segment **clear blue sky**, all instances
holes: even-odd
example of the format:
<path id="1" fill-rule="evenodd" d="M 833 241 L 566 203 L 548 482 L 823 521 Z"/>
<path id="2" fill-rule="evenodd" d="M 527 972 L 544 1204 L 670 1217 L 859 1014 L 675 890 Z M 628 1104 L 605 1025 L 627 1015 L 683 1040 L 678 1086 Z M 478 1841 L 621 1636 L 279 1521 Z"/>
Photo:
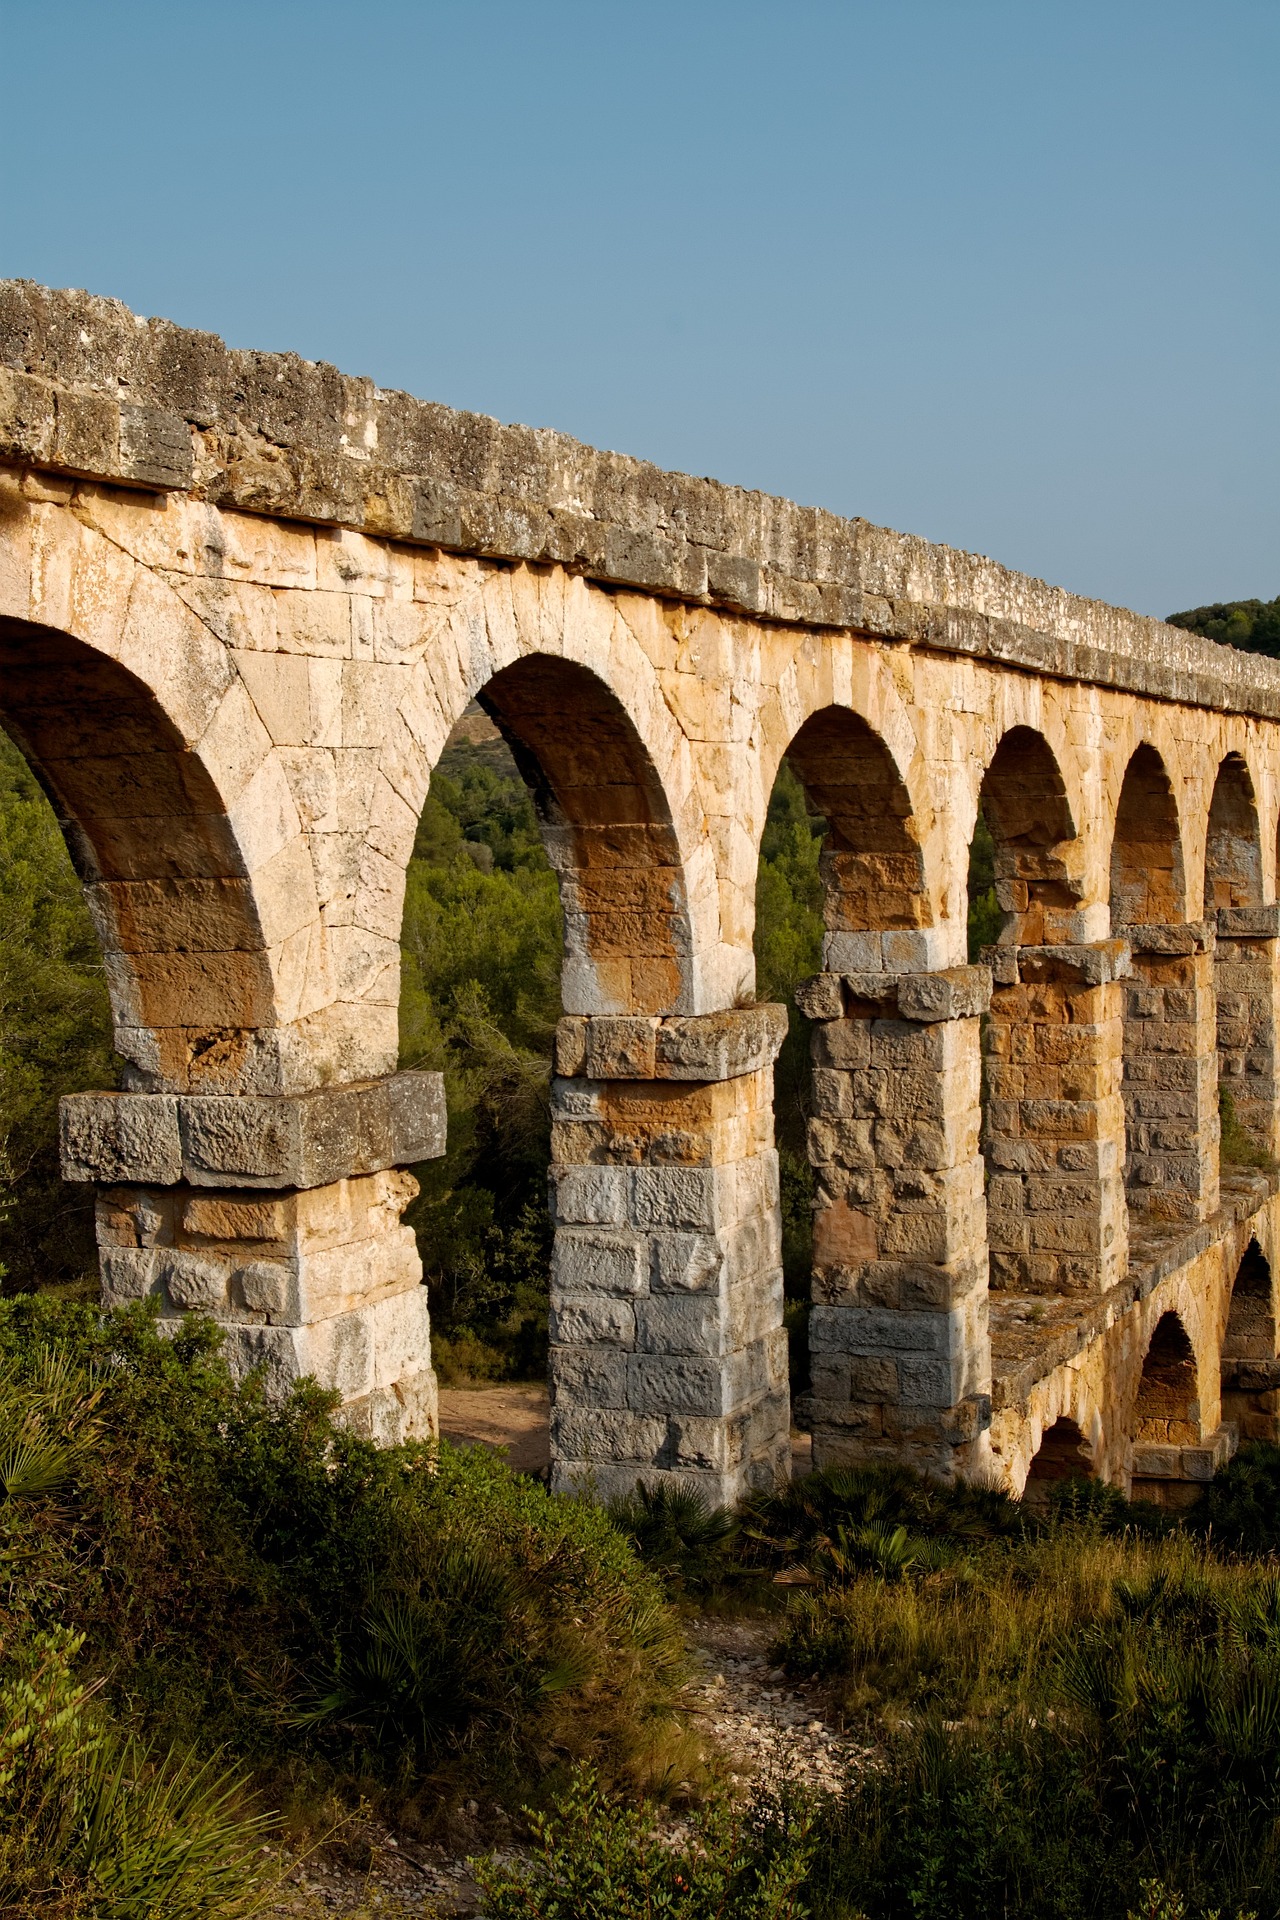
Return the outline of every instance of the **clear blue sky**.
<path id="1" fill-rule="evenodd" d="M 0 180 L 0 273 L 89 288 L 248 346 L 295 350 L 383 383 L 970 547 L 1079 590 L 1160 614 L 1217 598 L 1280 594 L 1280 0 L 846 0 L 846 4 L 457 0 L 210 4 L 0 0 L 5 165 Z"/>

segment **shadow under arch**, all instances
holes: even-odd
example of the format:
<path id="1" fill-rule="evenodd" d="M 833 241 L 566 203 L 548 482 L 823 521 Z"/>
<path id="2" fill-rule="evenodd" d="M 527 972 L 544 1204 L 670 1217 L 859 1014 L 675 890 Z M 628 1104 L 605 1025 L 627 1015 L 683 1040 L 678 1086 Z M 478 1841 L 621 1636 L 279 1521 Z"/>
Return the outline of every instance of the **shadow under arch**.
<path id="1" fill-rule="evenodd" d="M 561 995 L 566 1014 L 658 1014 L 689 1011 L 693 1004 L 691 935 L 684 866 L 672 815 L 657 770 L 619 699 L 589 668 L 552 655 L 529 655 L 496 673 L 477 693 L 478 703 L 499 728 L 533 796 L 548 856 L 559 880 L 566 935 Z"/>
<path id="2" fill-rule="evenodd" d="M 1059 764 L 1042 733 L 1020 724 L 1003 734 L 980 783 L 979 808 L 993 842 L 995 891 L 1003 919 L 999 937 L 1001 944 L 1038 945 L 1072 937 L 1070 928 L 1062 925 L 1062 916 L 1072 914 L 1079 903 L 1080 887 L 1069 875 L 1062 848 L 1076 838 L 1076 828 Z"/>
<path id="3" fill-rule="evenodd" d="M 807 1156 L 813 1175 L 809 1392 L 800 1413 L 812 1426 L 815 1467 L 886 1460 L 948 1475 L 979 1457 L 988 1420 L 990 1379 L 980 1168 L 974 1150 L 977 1134 L 976 1016 L 962 1015 L 940 1036 L 922 1011 L 920 977 L 938 966 L 918 827 L 905 778 L 887 744 L 862 717 L 831 705 L 809 717 L 789 745 L 784 761 L 822 825 L 823 971 L 795 995 L 800 1011 L 813 1021 Z"/>
<path id="4" fill-rule="evenodd" d="M 884 741 L 863 718 L 845 707 L 829 706 L 811 715 L 792 738 L 785 757 L 804 789 L 811 808 L 827 825 L 819 867 L 823 883 L 828 969 L 875 970 L 885 963 L 880 941 L 852 943 L 841 936 L 871 935 L 926 927 L 930 921 L 922 852 L 908 787 Z"/>
<path id="5" fill-rule="evenodd" d="M 1261 833 L 1253 783 L 1245 758 L 1234 751 L 1223 759 L 1216 777 L 1209 810 L 1205 849 L 1204 914 L 1209 918 L 1216 910 L 1256 906 L 1262 904 L 1263 888 Z"/>
<path id="6" fill-rule="evenodd" d="M 1094 1467 L 1092 1453 L 1077 1422 L 1066 1416 L 1060 1416 L 1044 1433 L 1030 1466 L 1023 1492 L 1024 1502 L 1033 1507 L 1047 1505 L 1051 1487 L 1065 1480 L 1094 1477 Z"/>
<path id="7" fill-rule="evenodd" d="M 1186 1478 L 1180 1450 L 1202 1445 L 1198 1367 L 1194 1349 L 1179 1312 L 1168 1310 L 1159 1318 L 1150 1339 L 1135 1394 L 1130 1426 L 1133 1449 L 1131 1497 L 1168 1508 L 1181 1508 L 1193 1503 L 1199 1491 L 1199 1482 Z"/>
<path id="8" fill-rule="evenodd" d="M 1223 1420 L 1236 1425 L 1241 1441 L 1276 1441 L 1279 1424 L 1276 1408 L 1280 1378 L 1280 1363 L 1277 1359 L 1277 1330 L 1273 1279 L 1270 1266 L 1256 1239 L 1250 1238 L 1234 1278 L 1221 1356 L 1221 1376 Z"/>
<path id="9" fill-rule="evenodd" d="M 1117 806 L 1110 862 L 1110 905 L 1113 936 L 1126 926 L 1181 923 L 1185 915 L 1185 869 L 1175 795 L 1163 759 L 1154 747 L 1144 742 L 1133 752 L 1126 769 Z"/>
<path id="10" fill-rule="evenodd" d="M 1073 873 L 1078 833 L 1060 766 L 1045 737 L 1033 728 L 1019 724 L 999 740 L 979 787 L 978 820 L 987 829 L 1001 923 L 995 943 L 982 941 L 987 916 L 981 896 L 971 902 L 974 945 L 995 945 L 990 1008 L 982 1029 L 984 1058 L 981 1143 L 985 1162 L 990 1285 L 994 1294 L 1071 1296 L 1093 1292 L 1108 1284 L 1122 1254 L 1114 1215 L 1123 1210 L 1104 1148 L 1097 1149 L 1096 1079 L 1081 1069 L 1101 1064 L 1089 1055 L 1097 1018 L 1082 1011 L 1082 974 L 1069 958 L 1079 933 L 1080 885 Z M 973 883 L 977 880 L 978 831 L 969 864 Z"/>
<path id="11" fill-rule="evenodd" d="M 139 1090 L 239 1090 L 273 1068 L 259 1063 L 260 1034 L 276 1022 L 274 985 L 257 905 L 232 823 L 208 769 L 186 744 L 152 692 L 127 669 L 85 643 L 58 631 L 8 619 L 0 621 L 0 718 L 52 802 L 102 945 L 118 1051 L 127 1061 L 124 1084 Z"/>
<path id="12" fill-rule="evenodd" d="M 1218 1202 L 1218 1129 L 1215 1058 L 1205 1046 L 1212 1032 L 1213 960 L 1202 928 L 1186 926 L 1186 877 L 1176 798 L 1164 761 L 1153 746 L 1143 742 L 1129 759 L 1118 800 L 1110 860 L 1111 936 L 1129 941 L 1131 977 L 1123 994 L 1122 1087 L 1125 1127 L 1124 1183 L 1131 1224 L 1163 1230 L 1170 1223 L 1199 1221 L 1212 1213 Z"/>
<path id="13" fill-rule="evenodd" d="M 1135 1445 L 1177 1447 L 1197 1444 L 1200 1438 L 1200 1417 L 1198 1371 L 1193 1347 L 1179 1313 L 1170 1309 L 1161 1316 L 1152 1334 L 1144 1360 L 1134 1404 L 1133 1435 Z"/>
<path id="14" fill-rule="evenodd" d="M 1239 911 L 1260 907 L 1263 900 L 1262 842 L 1254 787 L 1245 757 L 1233 751 L 1223 759 L 1216 777 L 1207 822 L 1204 875 L 1204 916 L 1216 930 L 1213 958 L 1218 1097 L 1221 1120 L 1221 1156 L 1224 1166 L 1257 1164 L 1275 1151 L 1277 1118 L 1275 1054 L 1276 1026 L 1270 942 L 1264 937 L 1269 928 Z"/>

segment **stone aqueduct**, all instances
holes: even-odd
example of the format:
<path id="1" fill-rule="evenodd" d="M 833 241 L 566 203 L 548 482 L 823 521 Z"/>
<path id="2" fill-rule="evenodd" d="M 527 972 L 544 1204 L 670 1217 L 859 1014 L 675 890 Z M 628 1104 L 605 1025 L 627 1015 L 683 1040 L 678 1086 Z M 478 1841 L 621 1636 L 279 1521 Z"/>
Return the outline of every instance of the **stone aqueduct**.
<path id="1" fill-rule="evenodd" d="M 63 1103 L 64 1172 L 96 1183 L 104 1300 L 159 1295 L 163 1314 L 213 1313 L 236 1363 L 335 1385 L 351 1419 L 382 1439 L 430 1431 L 435 1415 L 425 1289 L 403 1213 L 416 1164 L 444 1146 L 439 1080 L 397 1068 L 399 940 L 405 873 L 433 766 L 469 701 L 482 701 L 536 788 L 565 909 L 566 949 L 553 1097 L 552 1444 L 555 1482 L 601 1490 L 672 1471 L 725 1498 L 788 1467 L 789 1416 L 770 1076 L 784 1017 L 753 1002 L 753 891 L 768 796 L 785 754 L 827 822 L 825 970 L 802 995 L 815 1026 L 810 1151 L 817 1173 L 811 1411 L 817 1460 L 906 1459 L 943 1473 L 994 1467 L 1012 1486 L 1080 1468 L 1175 1502 L 1245 1435 L 1273 1433 L 1280 1381 L 1275 1312 L 1280 668 L 925 542 L 414 400 L 293 357 L 245 353 L 91 297 L 7 282 L 0 290 L 0 713 L 58 807 L 104 949 L 125 1088 Z M 994 834 L 1003 934 L 978 967 L 966 955 L 967 853 L 979 805 Z M 1218 1084 L 1226 1083 L 1261 1165 L 1219 1164 Z"/>

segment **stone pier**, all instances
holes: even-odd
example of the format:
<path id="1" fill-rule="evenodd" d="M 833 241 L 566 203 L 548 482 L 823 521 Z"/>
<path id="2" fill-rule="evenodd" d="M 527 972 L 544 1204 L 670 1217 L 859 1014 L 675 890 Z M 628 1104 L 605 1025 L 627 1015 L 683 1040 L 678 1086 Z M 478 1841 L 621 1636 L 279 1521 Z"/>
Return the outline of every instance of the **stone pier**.
<path id="1" fill-rule="evenodd" d="M 1131 948 L 1131 977 L 1124 985 L 1123 1082 L 1126 1137 L 1125 1178 L 1130 1208 L 1148 1222 L 1199 1221 L 1215 1213 L 1219 1198 L 1218 1049 L 1213 928 L 1205 923 L 1164 925 L 1142 924 L 1117 930 Z"/>
<path id="2" fill-rule="evenodd" d="M 990 1174 L 987 1196 L 992 1288 L 1019 1294 L 1083 1295 L 1103 1292 L 1123 1276 L 1127 1263 L 1127 1219 L 1123 1179 L 1124 1115 L 1121 1088 L 1122 1055 L 1121 980 L 1129 970 L 1129 952 L 1122 942 L 990 949 L 995 979 L 986 1037 L 987 1104 L 984 1143 Z"/>
<path id="3" fill-rule="evenodd" d="M 787 1029 L 785 1008 L 762 1006 L 708 1016 L 565 1018 L 558 1028 L 553 1092 L 552 1185 L 555 1237 L 551 1303 L 552 1485 L 562 1491 L 591 1491 L 603 1499 L 672 1472 L 699 1487 L 713 1503 L 731 1502 L 747 1489 L 787 1479 L 790 1467 L 790 1415 L 778 1220 L 777 1158 L 772 1139 L 772 1063 Z"/>
<path id="4" fill-rule="evenodd" d="M 813 1118 L 809 1125 L 809 1154 L 816 1173 L 810 1407 L 815 1465 L 895 1459 L 947 1476 L 974 1459 L 990 1417 L 990 1358 L 987 1331 L 987 1263 L 982 1161 L 979 1152 L 979 1019 L 990 1001 L 990 976 L 982 967 L 913 974 L 819 975 L 796 994 L 801 1010 L 814 1022 Z"/>
<path id="5" fill-rule="evenodd" d="M 155 1297 L 164 1325 L 194 1311 L 211 1316 L 223 1330 L 223 1352 L 237 1374 L 260 1366 L 277 1391 L 305 1374 L 341 1395 L 344 1420 L 383 1443 L 430 1435 L 436 1426 L 436 1384 L 431 1362 L 428 1304 L 415 1239 L 400 1217 L 418 1188 L 404 1168 L 444 1153 L 444 1089 L 440 1074 L 410 1072 L 293 1097 L 91 1093 L 64 1098 L 61 1113 L 63 1177 L 98 1183 L 97 1222 L 104 1305 Z"/>

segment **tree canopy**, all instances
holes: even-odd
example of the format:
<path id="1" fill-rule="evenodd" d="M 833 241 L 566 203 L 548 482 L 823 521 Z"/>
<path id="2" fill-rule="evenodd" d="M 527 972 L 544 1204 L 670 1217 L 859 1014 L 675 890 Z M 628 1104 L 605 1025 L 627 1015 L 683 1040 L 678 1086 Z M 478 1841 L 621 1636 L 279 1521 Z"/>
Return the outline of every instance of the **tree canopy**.
<path id="1" fill-rule="evenodd" d="M 1212 604 L 1167 616 L 1168 623 L 1199 634 L 1217 642 L 1272 657 L 1280 657 L 1280 596 L 1269 602 L 1254 599 Z"/>

